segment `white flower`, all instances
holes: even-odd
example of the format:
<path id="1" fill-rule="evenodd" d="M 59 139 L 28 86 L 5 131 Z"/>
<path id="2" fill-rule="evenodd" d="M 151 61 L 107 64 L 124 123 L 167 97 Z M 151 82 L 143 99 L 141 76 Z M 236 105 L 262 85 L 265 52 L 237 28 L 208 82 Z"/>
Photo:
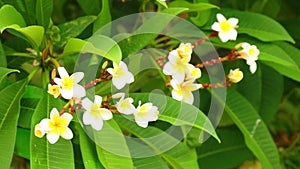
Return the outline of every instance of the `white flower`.
<path id="1" fill-rule="evenodd" d="M 201 77 L 201 71 L 200 69 L 195 67 L 195 66 L 190 64 L 188 67 L 188 71 L 186 72 L 186 76 L 185 80 L 187 81 L 191 80 L 195 80 Z"/>
<path id="2" fill-rule="evenodd" d="M 46 118 L 41 121 L 40 124 L 35 127 L 35 133 L 37 137 L 42 137 L 43 133 L 43 132 L 47 134 L 47 140 L 52 144 L 56 143 L 61 135 L 62 138 L 69 140 L 73 138 L 73 134 L 69 127 L 68 126 L 71 121 L 73 117 L 71 114 L 67 113 L 62 114 L 61 116 L 56 108 L 53 108 L 50 113 L 50 119 L 48 119 Z"/>
<path id="3" fill-rule="evenodd" d="M 85 110 L 86 110 L 83 115 L 83 123 L 86 125 L 90 125 L 96 130 L 101 130 L 103 126 L 103 120 L 108 120 L 112 118 L 113 117 L 111 111 L 105 108 L 101 108 L 102 102 L 102 98 L 103 97 L 95 95 L 94 102 L 91 101 L 87 98 L 86 98 L 82 100 L 82 105 Z"/>
<path id="4" fill-rule="evenodd" d="M 60 76 L 60 78 L 54 78 L 54 82 L 61 88 L 60 90 L 62 97 L 66 99 L 70 99 L 74 96 L 75 97 L 84 97 L 86 94 L 84 87 L 78 84 L 83 78 L 84 77 L 84 73 L 83 72 L 79 72 L 73 73 L 70 77 L 68 74 L 65 68 L 63 67 L 59 67 L 58 70 L 58 72 Z"/>
<path id="5" fill-rule="evenodd" d="M 192 93 L 192 91 L 194 91 L 199 89 L 203 86 L 200 84 L 195 84 L 194 85 L 193 80 L 187 81 L 180 83 L 176 83 L 178 82 L 173 79 L 170 82 L 170 83 L 173 89 L 172 92 L 172 97 L 177 100 L 179 101 L 183 101 L 187 103 L 192 104 L 194 101 L 194 97 Z"/>
<path id="6" fill-rule="evenodd" d="M 240 56 L 238 57 L 245 59 L 247 64 L 251 67 L 250 68 L 251 73 L 255 73 L 255 72 L 257 68 L 256 60 L 258 60 L 258 56 L 260 53 L 260 52 L 255 45 L 250 45 L 249 43 L 243 42 L 241 45 L 242 48 L 244 48 L 240 51 L 239 52 Z"/>
<path id="7" fill-rule="evenodd" d="M 169 62 L 166 63 L 163 69 L 163 73 L 167 75 L 171 75 L 173 79 L 174 79 L 179 83 L 183 82 L 187 73 L 188 75 L 190 71 L 190 67 L 194 65 L 192 65 L 188 63 L 190 58 L 184 57 L 180 57 L 177 51 L 178 50 L 174 50 L 170 52 L 168 56 Z"/>
<path id="8" fill-rule="evenodd" d="M 60 89 L 58 85 L 54 85 L 48 84 L 48 93 L 50 94 L 55 98 L 57 98 L 61 93 L 60 94 Z"/>
<path id="9" fill-rule="evenodd" d="M 40 123 L 35 125 L 35 127 L 34 131 L 35 129 L 34 133 L 36 137 L 42 138 L 46 133 L 46 131 L 41 127 Z"/>
<path id="10" fill-rule="evenodd" d="M 128 98 L 124 99 L 124 94 L 121 99 L 118 101 L 116 105 L 115 105 L 117 109 L 120 113 L 128 115 L 133 114 L 137 111 L 136 110 L 133 104 L 132 104 L 134 100 L 132 98 Z"/>
<path id="11" fill-rule="evenodd" d="M 135 113 L 134 114 L 136 123 L 140 126 L 144 128 L 146 128 L 148 126 L 148 122 L 155 121 L 158 119 L 158 115 L 159 113 L 158 108 L 151 103 L 146 103 L 142 105 L 141 106 L 141 101 L 139 101 L 139 106 L 137 108 Z"/>
<path id="12" fill-rule="evenodd" d="M 118 89 L 122 89 L 126 84 L 130 84 L 130 83 L 134 82 L 134 77 L 132 73 L 128 71 L 127 65 L 122 61 L 120 61 L 119 66 L 117 63 L 113 62 L 113 67 L 115 68 L 108 68 L 107 71 L 113 76 L 112 81 L 113 85 Z"/>
<path id="13" fill-rule="evenodd" d="M 222 14 L 218 13 L 217 16 L 217 18 L 218 22 L 213 23 L 212 28 L 211 26 L 212 30 L 219 32 L 218 33 L 218 35 L 222 42 L 226 42 L 229 40 L 236 40 L 237 36 L 237 32 L 236 29 L 238 26 L 238 19 L 236 18 L 230 18 L 227 20 Z"/>
<path id="14" fill-rule="evenodd" d="M 179 47 L 176 49 L 178 53 L 179 58 L 180 57 L 182 61 L 187 63 L 190 62 L 192 51 L 193 53 L 193 45 L 192 47 L 191 43 L 185 43 L 187 44 L 181 43 Z"/>
<path id="15" fill-rule="evenodd" d="M 229 81 L 233 83 L 237 83 L 243 79 L 243 72 L 238 69 L 240 68 L 238 68 L 234 70 L 230 70 L 230 74 L 229 72 L 228 77 Z"/>

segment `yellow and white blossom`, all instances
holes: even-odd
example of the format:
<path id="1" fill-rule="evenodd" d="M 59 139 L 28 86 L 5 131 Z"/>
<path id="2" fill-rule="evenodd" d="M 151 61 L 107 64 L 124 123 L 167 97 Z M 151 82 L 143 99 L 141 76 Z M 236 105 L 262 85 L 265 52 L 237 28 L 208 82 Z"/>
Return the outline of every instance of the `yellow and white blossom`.
<path id="1" fill-rule="evenodd" d="M 195 66 L 190 64 L 188 67 L 188 72 L 187 70 L 185 77 L 186 75 L 185 80 L 187 81 L 191 80 L 195 80 L 201 77 L 201 71 L 200 69 L 195 67 Z"/>
<path id="2" fill-rule="evenodd" d="M 241 45 L 242 49 L 243 50 L 239 51 L 240 56 L 238 57 L 245 59 L 247 64 L 250 66 L 250 71 L 251 73 L 255 73 L 255 72 L 257 68 L 257 66 L 256 61 L 258 60 L 258 56 L 260 53 L 260 52 L 256 46 L 254 45 L 250 45 L 249 43 L 245 42 L 244 41 Z"/>
<path id="3" fill-rule="evenodd" d="M 71 99 L 74 95 L 74 97 L 78 97 L 80 98 L 85 96 L 86 94 L 84 87 L 78 84 L 83 78 L 84 77 L 84 73 L 83 72 L 79 72 L 73 73 L 70 77 L 69 75 L 64 67 L 59 67 L 58 70 L 58 72 L 60 76 L 60 78 L 54 78 L 54 82 L 60 87 L 60 91 L 63 98 L 67 99 Z"/>
<path id="4" fill-rule="evenodd" d="M 146 103 L 142 105 L 141 106 L 141 101 L 139 101 L 139 105 L 134 113 L 135 120 L 138 126 L 145 128 L 147 127 L 149 122 L 154 121 L 156 121 L 158 118 L 159 113 L 158 108 L 151 103 Z"/>
<path id="5" fill-rule="evenodd" d="M 200 84 L 193 83 L 194 80 L 186 81 L 181 83 L 177 83 L 177 81 L 173 79 L 170 82 L 171 85 L 173 89 L 172 92 L 172 97 L 177 100 L 179 101 L 183 101 L 187 103 L 192 104 L 194 101 L 194 97 L 192 93 L 192 91 L 194 91 L 199 89 L 203 86 Z"/>
<path id="6" fill-rule="evenodd" d="M 229 18 L 228 20 L 221 14 L 219 13 L 216 15 L 218 22 L 213 23 L 212 27 L 211 25 L 212 30 L 217 31 L 219 37 L 222 42 L 226 42 L 230 40 L 236 40 L 237 36 L 237 33 L 236 28 L 238 28 L 238 19 L 236 18 Z"/>
<path id="7" fill-rule="evenodd" d="M 227 77 L 228 77 L 229 81 L 233 83 L 237 83 L 243 79 L 243 72 L 239 70 L 239 68 L 232 70 L 230 70 L 230 72 Z"/>
<path id="8" fill-rule="evenodd" d="M 35 136 L 41 138 L 46 134 L 45 130 L 41 127 L 40 123 L 38 124 L 36 124 L 35 127 L 34 132 Z"/>
<path id="9" fill-rule="evenodd" d="M 137 111 L 136 110 L 133 104 L 132 104 L 134 100 L 133 99 L 129 97 L 130 98 L 125 98 L 124 100 L 124 94 L 121 99 L 118 101 L 116 105 L 115 105 L 118 111 L 122 114 L 131 115 L 129 114 L 133 114 Z"/>
<path id="10" fill-rule="evenodd" d="M 171 75 L 173 79 L 174 79 L 179 83 L 183 82 L 187 73 L 188 75 L 190 72 L 190 67 L 194 65 L 192 65 L 188 63 L 190 59 L 190 57 L 180 57 L 177 51 L 178 50 L 174 50 L 170 52 L 168 56 L 169 61 L 167 62 L 163 68 L 163 73 L 167 75 Z"/>
<path id="11" fill-rule="evenodd" d="M 126 84 L 130 84 L 130 83 L 134 82 L 134 77 L 132 73 L 128 71 L 128 68 L 126 64 L 122 61 L 118 64 L 114 62 L 113 63 L 113 67 L 115 68 L 108 68 L 107 71 L 113 76 L 112 81 L 113 85 L 118 89 L 122 89 Z"/>
<path id="12" fill-rule="evenodd" d="M 47 135 L 47 140 L 52 144 L 56 143 L 61 135 L 62 138 L 69 140 L 73 138 L 73 134 L 69 127 L 68 126 L 71 121 L 73 117 L 71 114 L 67 113 L 62 114 L 61 116 L 56 108 L 53 108 L 50 113 L 50 119 L 44 118 L 40 123 L 40 125 L 36 126 L 35 134 L 39 137 L 43 135 L 43 133 L 44 131 Z"/>
<path id="13" fill-rule="evenodd" d="M 82 101 L 82 105 L 85 110 L 86 110 L 83 115 L 83 124 L 87 125 L 91 125 L 95 130 L 101 130 L 103 126 L 103 120 L 110 120 L 113 116 L 110 110 L 109 110 L 105 108 L 101 108 L 102 104 L 102 97 L 97 95 L 96 95 L 94 99 L 94 102 L 91 101 L 87 98 L 83 99 Z"/>
<path id="14" fill-rule="evenodd" d="M 57 98 L 61 93 L 60 94 L 60 89 L 58 85 L 54 85 L 48 84 L 48 93 L 50 94 L 55 98 Z"/>
<path id="15" fill-rule="evenodd" d="M 191 58 L 191 55 L 193 51 L 193 47 L 191 43 L 181 43 L 177 49 L 176 49 L 181 60 L 182 61 L 186 63 L 190 62 Z"/>

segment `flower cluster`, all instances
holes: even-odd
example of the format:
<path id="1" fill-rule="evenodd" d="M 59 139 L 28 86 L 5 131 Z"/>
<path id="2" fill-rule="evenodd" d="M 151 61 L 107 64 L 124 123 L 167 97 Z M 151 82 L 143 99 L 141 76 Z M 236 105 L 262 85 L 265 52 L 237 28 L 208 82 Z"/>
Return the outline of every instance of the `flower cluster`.
<path id="1" fill-rule="evenodd" d="M 172 97 L 177 100 L 186 102 L 187 103 L 192 104 L 194 100 L 193 96 L 192 91 L 199 89 L 203 86 L 203 85 L 194 83 L 195 80 L 201 77 L 201 70 L 193 65 L 188 62 L 190 62 L 193 49 L 193 46 L 189 43 L 183 44 L 185 43 L 181 43 L 179 47 L 176 49 L 169 52 L 168 59 L 169 60 L 165 65 L 163 69 L 164 74 L 172 76 L 172 81 L 171 79 L 170 83 L 173 89 L 172 92 Z"/>
<path id="2" fill-rule="evenodd" d="M 113 99 L 120 99 L 114 106 L 106 96 L 104 100 L 101 96 L 96 95 L 92 101 L 86 97 L 86 93 L 85 89 L 95 85 L 103 79 L 106 80 L 112 78 L 112 83 L 117 89 L 121 89 L 134 81 L 134 77 L 132 73 L 128 71 L 127 65 L 122 61 L 118 64 L 113 62 L 113 68 L 108 68 L 106 73 L 104 73 L 107 63 L 106 61 L 101 68 L 100 78 L 93 81 L 84 86 L 78 84 L 84 77 L 84 72 L 77 72 L 69 76 L 69 75 L 64 67 L 58 67 L 58 71 L 60 78 L 56 78 L 56 72 L 53 76 L 53 84 L 48 84 L 48 93 L 52 95 L 55 98 L 63 98 L 69 100 L 69 101 L 60 112 L 55 108 L 52 109 L 50 113 L 50 118 L 43 118 L 35 127 L 35 136 L 42 138 L 45 134 L 49 143 L 53 144 L 57 142 L 60 136 L 63 138 L 68 140 L 73 138 L 73 134 L 71 130 L 68 126 L 73 117 L 72 115 L 77 107 L 84 110 L 82 121 L 84 125 L 89 125 L 94 129 L 98 131 L 102 129 L 103 125 L 103 121 L 113 119 L 113 111 L 114 113 L 116 108 L 117 113 L 128 115 L 134 115 L 136 123 L 140 126 L 144 128 L 148 127 L 148 122 L 157 121 L 159 112 L 158 108 L 151 103 L 146 103 L 142 105 L 140 101 L 138 107 L 134 107 L 132 98 L 125 98 L 125 93 L 118 93 L 108 98 Z M 69 113 L 65 112 L 69 108 Z M 110 73 L 110 77 L 106 75 Z M 105 77 L 101 77 L 102 74 Z"/>

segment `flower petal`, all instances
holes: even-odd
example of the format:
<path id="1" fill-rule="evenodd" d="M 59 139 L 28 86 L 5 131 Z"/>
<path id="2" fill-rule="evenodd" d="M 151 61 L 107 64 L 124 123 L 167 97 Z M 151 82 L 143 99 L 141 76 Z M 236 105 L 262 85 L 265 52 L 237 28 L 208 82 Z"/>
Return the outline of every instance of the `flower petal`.
<path id="1" fill-rule="evenodd" d="M 170 63 L 174 64 L 178 61 L 176 60 L 179 59 L 178 51 L 176 50 L 171 50 L 173 51 L 169 52 L 168 58 Z"/>
<path id="2" fill-rule="evenodd" d="M 58 110 L 56 108 L 52 108 L 51 112 L 50 113 L 50 119 L 58 119 L 60 116 Z"/>
<path id="3" fill-rule="evenodd" d="M 221 31 L 221 28 L 219 23 L 218 22 L 214 22 L 212 26 L 211 25 L 211 29 L 218 32 Z"/>
<path id="4" fill-rule="evenodd" d="M 183 99 L 183 95 L 181 91 L 176 90 L 172 90 L 172 97 L 176 100 L 181 101 Z"/>
<path id="5" fill-rule="evenodd" d="M 226 18 L 220 13 L 219 13 L 216 15 L 218 22 L 226 21 Z"/>
<path id="6" fill-rule="evenodd" d="M 113 68 L 109 68 L 108 67 L 107 72 L 110 73 L 113 77 L 115 73 Z"/>
<path id="7" fill-rule="evenodd" d="M 119 90 L 123 88 L 126 84 L 126 82 L 124 82 L 123 78 L 113 78 L 112 81 L 114 86 Z"/>
<path id="8" fill-rule="evenodd" d="M 193 96 L 192 92 L 185 92 L 184 95 L 183 100 L 181 100 L 189 104 L 193 104 L 194 100 L 194 96 Z"/>
<path id="9" fill-rule="evenodd" d="M 94 104 L 99 105 L 99 108 L 101 106 L 102 102 L 102 97 L 98 95 L 95 95 L 94 102 Z"/>
<path id="10" fill-rule="evenodd" d="M 62 86 L 62 80 L 59 78 L 55 78 L 53 79 L 55 83 L 59 86 Z"/>
<path id="11" fill-rule="evenodd" d="M 84 87 L 78 84 L 75 84 L 73 90 L 73 97 L 81 98 L 82 97 L 86 96 L 86 91 Z"/>
<path id="12" fill-rule="evenodd" d="M 227 21 L 232 25 L 237 25 L 239 20 L 236 18 L 229 18 Z"/>
<path id="13" fill-rule="evenodd" d="M 66 127 L 61 127 L 60 130 L 60 136 L 64 138 L 65 139 L 69 140 L 73 138 L 73 134 L 70 128 Z"/>
<path id="14" fill-rule="evenodd" d="M 84 75 L 84 73 L 82 72 L 78 72 L 74 73 L 70 76 L 74 78 L 74 83 L 78 83 L 83 79 Z"/>
<path id="15" fill-rule="evenodd" d="M 219 32 L 218 35 L 220 39 L 222 42 L 226 42 L 229 41 L 230 37 L 231 36 L 227 33 L 225 33 Z"/>
<path id="16" fill-rule="evenodd" d="M 127 67 L 126 63 L 125 63 L 122 61 L 120 61 L 119 66 L 120 67 L 126 72 L 128 71 L 128 67 Z"/>
<path id="17" fill-rule="evenodd" d="M 148 121 L 136 121 L 137 125 L 141 127 L 146 128 L 148 125 Z"/>
<path id="18" fill-rule="evenodd" d="M 69 100 L 70 99 L 73 97 L 73 89 L 70 90 L 62 89 L 61 92 L 62 97 Z"/>
<path id="19" fill-rule="evenodd" d="M 60 135 L 58 130 L 53 130 L 47 133 L 47 140 L 48 140 L 50 144 L 53 144 L 57 142 L 59 138 Z"/>
<path id="20" fill-rule="evenodd" d="M 94 119 L 91 121 L 91 124 L 92 128 L 93 128 L 98 131 L 102 129 L 103 125 L 103 120 L 101 119 L 96 119 L 98 120 Z"/>
<path id="21" fill-rule="evenodd" d="M 61 78 L 65 77 L 69 77 L 69 74 L 68 73 L 64 67 L 58 67 L 58 72 Z"/>
<path id="22" fill-rule="evenodd" d="M 256 62 L 252 62 L 254 63 L 250 64 L 250 71 L 253 75 L 257 69 L 257 65 Z"/>
<path id="23" fill-rule="evenodd" d="M 65 113 L 61 115 L 60 118 L 61 120 L 60 121 L 61 123 L 60 124 L 66 127 L 67 127 L 73 118 L 73 116 L 72 115 L 68 113 Z"/>
<path id="24" fill-rule="evenodd" d="M 105 108 L 100 108 L 100 114 L 103 120 L 108 120 L 112 119 L 113 115 L 112 115 L 111 111 Z"/>
<path id="25" fill-rule="evenodd" d="M 93 103 L 87 98 L 84 98 L 82 101 L 82 105 L 84 109 L 89 111 Z"/>

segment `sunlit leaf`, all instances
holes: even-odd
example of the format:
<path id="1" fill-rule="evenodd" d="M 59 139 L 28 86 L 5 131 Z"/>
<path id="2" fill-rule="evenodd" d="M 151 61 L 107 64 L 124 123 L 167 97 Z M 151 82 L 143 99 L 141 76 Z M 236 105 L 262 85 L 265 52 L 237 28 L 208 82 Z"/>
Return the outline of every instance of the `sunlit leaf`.
<path id="1" fill-rule="evenodd" d="M 52 14 L 53 10 L 53 1 L 51 0 L 36 0 L 36 15 L 37 23 L 42 26 L 46 29 L 48 28 Z"/>

